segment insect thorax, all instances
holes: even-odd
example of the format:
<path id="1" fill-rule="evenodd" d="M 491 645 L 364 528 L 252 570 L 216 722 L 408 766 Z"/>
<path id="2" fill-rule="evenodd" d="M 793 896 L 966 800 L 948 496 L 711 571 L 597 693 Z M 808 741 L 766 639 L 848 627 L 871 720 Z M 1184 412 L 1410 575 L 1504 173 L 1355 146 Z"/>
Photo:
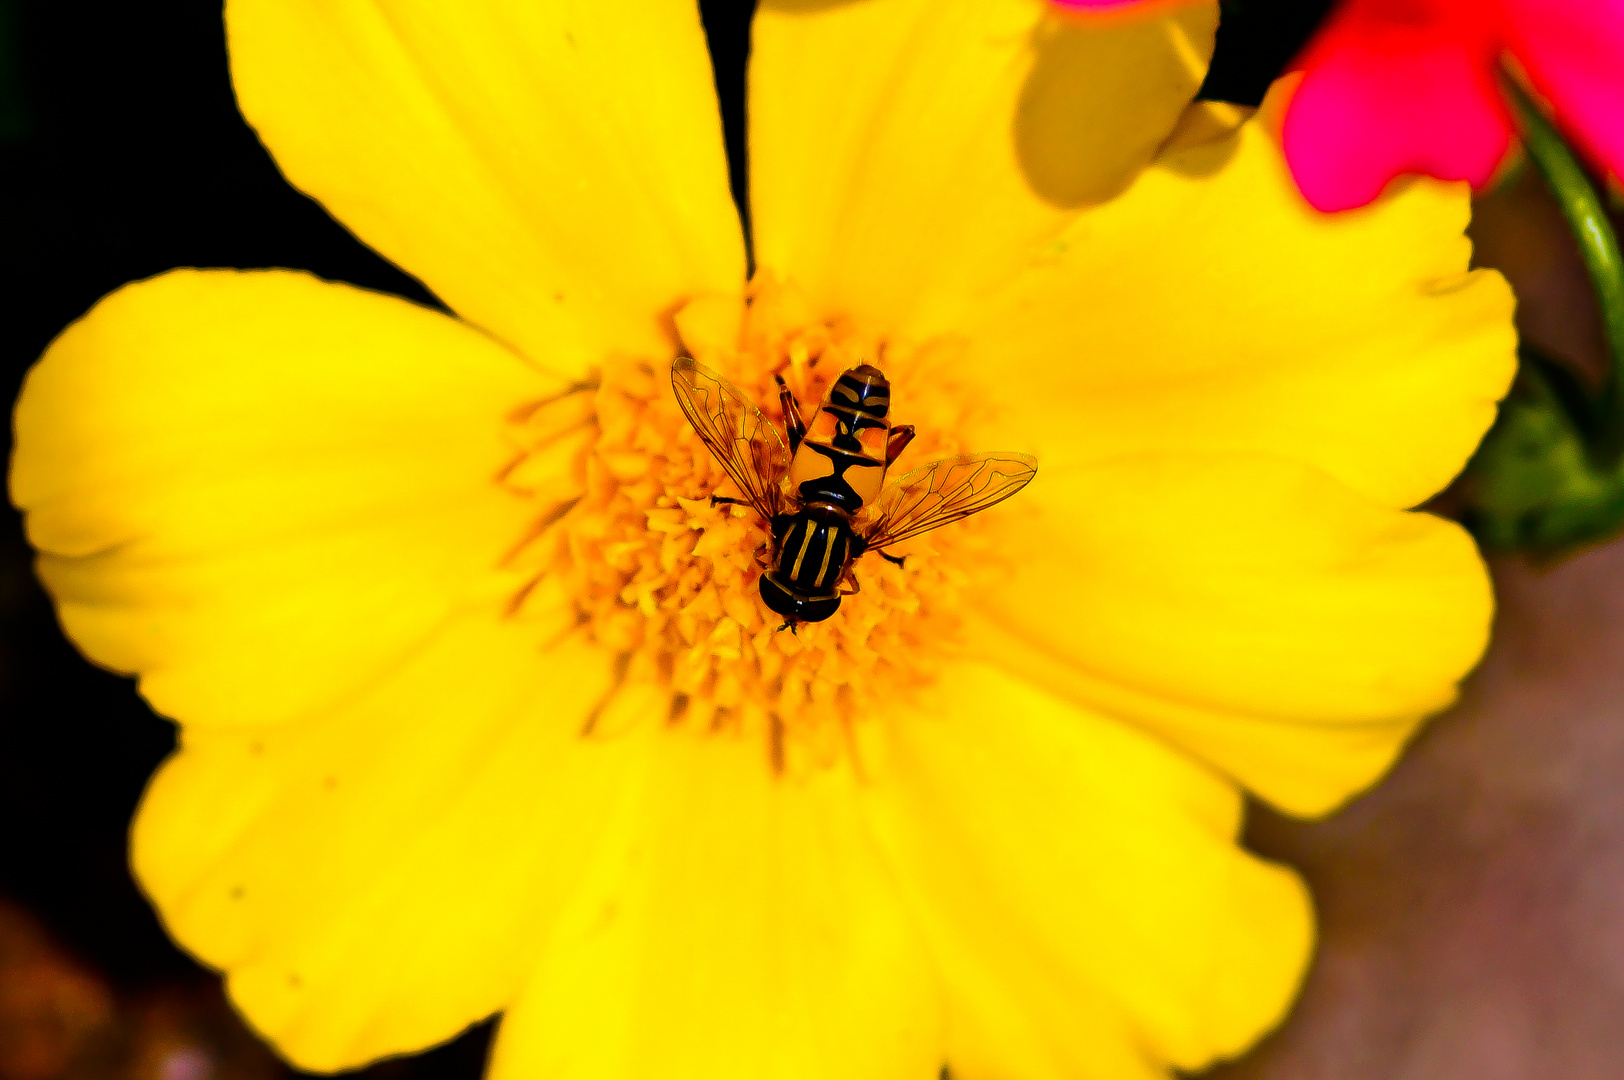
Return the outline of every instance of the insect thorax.
<path id="1" fill-rule="evenodd" d="M 833 596 L 849 563 L 860 551 L 860 544 L 853 531 L 849 515 L 838 506 L 825 503 L 811 503 L 792 514 L 780 515 L 773 523 L 776 552 L 772 575 L 778 583 L 792 592 L 805 596 Z"/>

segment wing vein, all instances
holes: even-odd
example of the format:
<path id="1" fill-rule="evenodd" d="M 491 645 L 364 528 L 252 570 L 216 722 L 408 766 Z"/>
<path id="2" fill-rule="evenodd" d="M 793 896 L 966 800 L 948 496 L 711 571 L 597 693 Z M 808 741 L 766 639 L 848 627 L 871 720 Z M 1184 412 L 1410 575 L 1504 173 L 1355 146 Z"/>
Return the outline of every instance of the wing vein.
<path id="1" fill-rule="evenodd" d="M 725 378 L 685 356 L 672 363 L 672 385 L 678 404 L 698 435 L 759 515 L 768 521 L 779 512 L 779 482 L 789 467 L 790 455 L 783 438 L 772 421 L 737 388 Z"/>
<path id="2" fill-rule="evenodd" d="M 981 453 L 940 460 L 915 469 L 886 487 L 874 504 L 862 534 L 869 548 L 876 549 L 907 540 L 991 507 L 1016 493 L 1034 477 L 1037 463 L 1030 455 L 1009 453 Z"/>

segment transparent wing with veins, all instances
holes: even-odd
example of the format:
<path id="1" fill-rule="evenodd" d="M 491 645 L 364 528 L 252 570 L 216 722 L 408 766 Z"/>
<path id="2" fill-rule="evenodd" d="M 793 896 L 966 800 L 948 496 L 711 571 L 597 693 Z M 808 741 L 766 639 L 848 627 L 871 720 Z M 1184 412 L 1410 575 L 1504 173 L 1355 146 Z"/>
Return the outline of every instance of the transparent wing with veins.
<path id="1" fill-rule="evenodd" d="M 866 512 L 860 531 L 870 551 L 898 543 L 985 510 L 1015 494 L 1034 477 L 1038 461 L 1029 455 L 1009 453 L 981 453 L 939 460 L 909 472 L 888 485 Z"/>
<path id="2" fill-rule="evenodd" d="M 732 383 L 686 356 L 673 362 L 672 383 L 678 403 L 691 425 L 758 514 L 768 521 L 781 510 L 780 481 L 790 465 L 790 452 L 775 424 Z"/>

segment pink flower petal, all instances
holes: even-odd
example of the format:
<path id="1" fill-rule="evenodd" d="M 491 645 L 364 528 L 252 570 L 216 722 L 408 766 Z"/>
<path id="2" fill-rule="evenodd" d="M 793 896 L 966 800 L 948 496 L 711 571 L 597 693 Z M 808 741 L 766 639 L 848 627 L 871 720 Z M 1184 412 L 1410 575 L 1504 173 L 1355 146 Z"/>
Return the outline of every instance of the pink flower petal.
<path id="1" fill-rule="evenodd" d="M 1482 186 L 1492 175 L 1509 149 L 1511 121 L 1494 78 L 1497 44 L 1491 27 L 1454 4 L 1356 2 L 1348 4 L 1323 30 L 1302 61 L 1307 73 L 1289 105 L 1283 131 L 1284 152 L 1300 189 L 1311 204 L 1322 211 L 1351 209 L 1372 202 L 1396 176 L 1413 172 Z M 1496 5 L 1483 5 L 1492 14 Z"/>
<path id="2" fill-rule="evenodd" d="M 1537 89 L 1550 100 L 1560 127 L 1613 175 L 1624 177 L 1624 0 L 1511 0 L 1506 4 L 1510 51 L 1522 65 Z"/>

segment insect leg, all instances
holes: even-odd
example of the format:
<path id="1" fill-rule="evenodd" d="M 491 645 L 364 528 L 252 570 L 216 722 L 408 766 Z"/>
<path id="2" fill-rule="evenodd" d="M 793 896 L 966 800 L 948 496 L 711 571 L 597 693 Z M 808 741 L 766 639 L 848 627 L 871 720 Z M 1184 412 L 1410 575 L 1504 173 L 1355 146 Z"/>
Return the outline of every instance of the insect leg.
<path id="1" fill-rule="evenodd" d="M 796 451 L 806 432 L 806 427 L 797 402 L 781 375 L 775 374 L 774 378 L 779 388 L 780 403 L 783 412 L 790 450 L 792 454 Z"/>
<path id="2" fill-rule="evenodd" d="M 860 583 L 855 574 L 856 561 L 848 563 L 838 585 L 841 590 L 841 595 L 854 595 L 860 592 Z"/>
<path id="3" fill-rule="evenodd" d="M 894 556 L 882 551 L 875 552 L 883 559 L 900 567 L 905 567 L 906 556 Z"/>
<path id="4" fill-rule="evenodd" d="M 712 506 L 725 505 L 746 505 L 744 500 L 721 496 L 712 494 L 711 499 Z"/>
<path id="5" fill-rule="evenodd" d="M 902 425 L 891 428 L 888 437 L 886 462 L 887 466 L 893 463 L 906 447 L 914 438 L 916 433 L 913 425 Z"/>

